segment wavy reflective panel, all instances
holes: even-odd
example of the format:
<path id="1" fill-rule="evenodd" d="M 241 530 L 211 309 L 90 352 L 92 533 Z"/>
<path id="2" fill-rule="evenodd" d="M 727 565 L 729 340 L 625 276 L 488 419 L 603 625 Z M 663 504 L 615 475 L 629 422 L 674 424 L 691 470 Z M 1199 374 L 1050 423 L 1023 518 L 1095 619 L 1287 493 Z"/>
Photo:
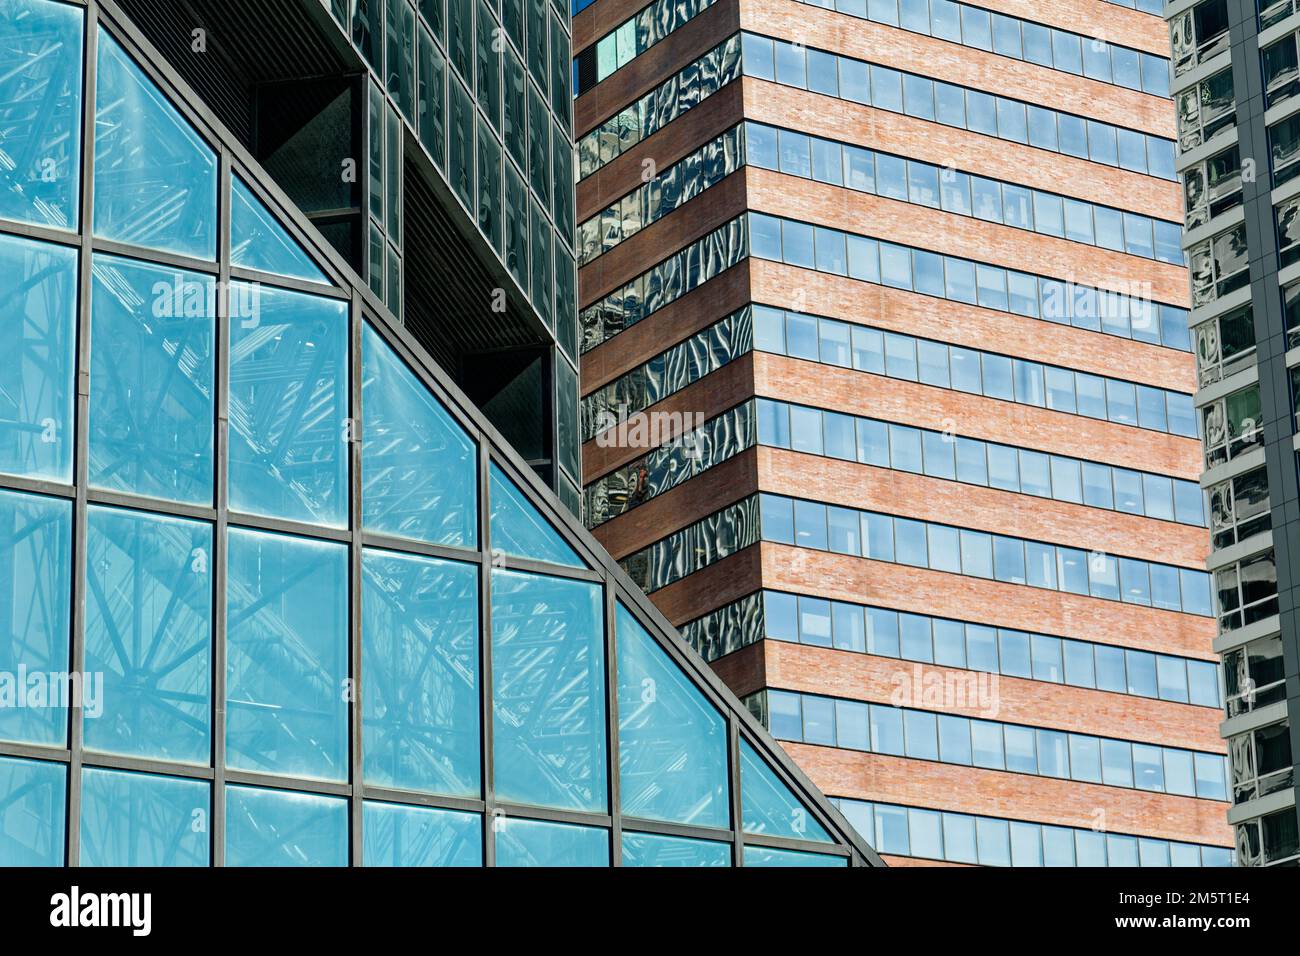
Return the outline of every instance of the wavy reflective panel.
<path id="1" fill-rule="evenodd" d="M 730 37 L 585 135 L 578 143 L 579 178 L 585 178 L 706 99 L 741 75 L 741 49 L 740 34 Z"/>
<path id="2" fill-rule="evenodd" d="M 362 332 L 362 519 L 365 529 L 438 544 L 473 547 L 477 544 L 476 444 L 398 356 L 368 324 Z"/>
<path id="3" fill-rule="evenodd" d="M 585 265 L 691 200 L 745 164 L 745 140 L 741 126 L 730 129 L 675 163 L 663 172 L 580 224 L 577 234 L 580 265 Z"/>
<path id="4" fill-rule="evenodd" d="M 707 661 L 712 661 L 764 638 L 764 608 L 761 594 L 752 594 L 684 625 L 680 629 L 683 638 Z"/>
<path id="5" fill-rule="evenodd" d="M 239 176 L 233 176 L 231 202 L 231 263 L 236 266 L 309 281 L 328 284 L 329 280 L 314 262 Z"/>
<path id="6" fill-rule="evenodd" d="M 66 739 L 68 694 L 60 677 L 66 674 L 70 665 L 69 651 L 72 545 L 71 501 L 13 492 L 0 492 L 0 740 L 63 746 Z"/>
<path id="7" fill-rule="evenodd" d="M 210 524 L 91 505 L 88 511 L 86 575 L 85 652 L 87 673 L 103 675 L 99 701 L 83 703 L 83 732 L 86 749 L 164 760 L 206 764 L 210 755 L 210 696 L 212 640 L 212 529 Z"/>
<path id="8" fill-rule="evenodd" d="M 96 486 L 191 504 L 211 505 L 213 494 L 214 342 L 216 327 L 216 285 L 213 277 L 97 254 L 92 265 L 90 436 L 90 482 Z"/>
<path id="9" fill-rule="evenodd" d="M 346 866 L 348 862 L 348 805 L 346 799 L 245 786 L 227 785 L 226 790 L 226 837 L 225 866 L 293 867 L 298 866 Z"/>
<path id="10" fill-rule="evenodd" d="M 568 809 L 600 811 L 607 807 L 604 684 L 604 632 L 601 588 L 598 584 L 497 569 L 492 574 L 492 638 L 495 787 L 498 800 Z"/>
<path id="11" fill-rule="evenodd" d="M 94 198 L 94 234 L 100 238 L 210 260 L 215 259 L 217 248 L 217 160 L 214 152 L 107 31 L 99 29 L 96 95 Z"/>
<path id="12" fill-rule="evenodd" d="M 715 0 L 654 0 L 600 39 L 597 43 L 583 50 L 575 60 L 577 78 L 577 94 L 581 95 L 679 28 L 712 5 Z"/>
<path id="13" fill-rule="evenodd" d="M 335 780 L 347 779 L 348 580 L 347 549 L 343 545 L 233 528 L 228 532 L 227 713 L 227 765 L 235 769 Z"/>
<path id="14" fill-rule="evenodd" d="M 490 528 L 492 549 L 507 555 L 538 560 L 571 567 L 586 568 L 586 564 L 497 465 L 493 462 L 490 473 L 491 520 Z"/>
<path id="15" fill-rule="evenodd" d="M 87 767 L 82 772 L 80 866 L 136 867 L 208 866 L 209 860 L 210 785 L 204 781 Z"/>
<path id="16" fill-rule="evenodd" d="M 730 823 L 726 728 L 722 715 L 621 603 L 616 610 L 620 774 L 622 811 L 629 816 L 724 828 Z"/>
<path id="17" fill-rule="evenodd" d="M 0 364 L 0 471 L 26 477 L 71 483 L 74 440 L 73 409 L 77 298 L 76 283 L 78 256 L 76 250 L 48 243 L 6 236 L 0 238 L 0 334 L 6 348 L 6 361 Z"/>
<path id="18" fill-rule="evenodd" d="M 76 6 L 44 0 L 0 0 L 0 127 L 4 132 L 0 147 L 0 217 L 62 229 L 76 228 L 80 190 L 81 105 L 84 16 Z"/>
<path id="19" fill-rule="evenodd" d="M 342 301 L 241 282 L 231 283 L 229 415 L 230 458 L 229 473 L 230 510 L 338 527 L 346 525 L 348 461 L 348 304 Z"/>
<path id="20" fill-rule="evenodd" d="M 363 806 L 363 865 L 370 867 L 476 867 L 482 865 L 482 817 L 477 813 L 393 804 L 366 800 Z"/>
<path id="21" fill-rule="evenodd" d="M 635 278 L 631 282 L 584 309 L 579 316 L 581 328 L 581 351 L 588 351 L 737 264 L 749 255 L 750 247 L 746 218 L 741 216 L 723 225 Z"/>
<path id="22" fill-rule="evenodd" d="M 830 838 L 804 805 L 777 776 L 746 740 L 741 739 L 741 784 L 743 828 L 745 832 L 825 842 L 831 842 Z M 747 847 L 746 858 L 750 851 Z"/>
<path id="23" fill-rule="evenodd" d="M 467 796 L 480 794 L 478 566 L 366 549 L 362 560 L 362 679 L 364 775 L 367 783 L 402 789 Z"/>
<path id="24" fill-rule="evenodd" d="M 630 415 L 653 405 L 752 350 L 754 340 L 751 307 L 746 306 L 588 395 L 582 400 L 582 437 L 584 441 L 592 439 L 616 420 L 621 413 Z"/>
<path id="25" fill-rule="evenodd" d="M 760 540 L 759 496 L 750 496 L 683 529 L 621 560 L 620 564 L 632 579 L 647 592 L 655 591 L 700 569 L 738 552 Z"/>
<path id="26" fill-rule="evenodd" d="M 685 433 L 682 438 L 670 441 L 645 456 L 606 475 L 586 487 L 586 515 L 589 526 L 593 526 L 628 511 L 681 484 L 754 445 L 756 436 L 754 403 L 750 402 L 736 407 Z M 629 435 L 634 434 L 638 419 L 632 419 Z M 680 413 L 668 413 L 681 419 Z"/>
<path id="27" fill-rule="evenodd" d="M 844 867 L 849 864 L 846 857 L 766 847 L 746 846 L 744 850 L 744 865 L 748 867 Z"/>
<path id="28" fill-rule="evenodd" d="M 731 866 L 732 848 L 730 844 L 691 838 L 624 831 L 622 835 L 622 865 L 638 867 L 727 867 Z"/>
<path id="29" fill-rule="evenodd" d="M 502 867 L 604 867 L 609 865 L 609 831 L 600 828 L 561 823 L 513 818 L 502 818 L 493 826 L 496 845 L 496 865 Z"/>
<path id="30" fill-rule="evenodd" d="M 65 862 L 64 853 L 66 790 L 66 766 L 62 764 L 0 756 L 0 836 L 0 866 L 62 866 Z"/>

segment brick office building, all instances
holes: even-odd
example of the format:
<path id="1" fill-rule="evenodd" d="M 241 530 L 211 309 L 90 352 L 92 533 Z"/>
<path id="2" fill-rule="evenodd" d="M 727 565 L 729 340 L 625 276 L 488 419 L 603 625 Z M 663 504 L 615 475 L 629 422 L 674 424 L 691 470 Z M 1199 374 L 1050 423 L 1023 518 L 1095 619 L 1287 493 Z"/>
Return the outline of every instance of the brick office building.
<path id="1" fill-rule="evenodd" d="M 1030 865 L 1225 865 L 1231 860 L 1217 667 L 1191 351 L 1166 28 L 1157 3 L 906 0 L 597 0 L 574 16 L 583 465 L 586 520 L 597 536 L 887 860 Z"/>

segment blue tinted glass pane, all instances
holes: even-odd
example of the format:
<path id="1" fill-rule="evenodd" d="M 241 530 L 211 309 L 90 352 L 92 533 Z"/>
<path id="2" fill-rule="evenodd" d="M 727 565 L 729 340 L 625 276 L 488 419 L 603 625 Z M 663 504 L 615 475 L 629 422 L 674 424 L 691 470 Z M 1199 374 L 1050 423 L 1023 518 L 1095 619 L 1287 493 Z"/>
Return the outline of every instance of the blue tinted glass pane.
<path id="1" fill-rule="evenodd" d="M 347 778 L 347 660 L 348 592 L 347 550 L 344 546 L 240 529 L 229 530 L 228 574 L 227 765 L 237 769 L 338 780 Z"/>
<path id="2" fill-rule="evenodd" d="M 417 377 L 368 325 L 362 328 L 363 377 L 362 382 L 362 497 L 363 523 L 366 529 L 440 544 L 474 547 L 477 543 L 476 446 Z"/>
<path id="3" fill-rule="evenodd" d="M 0 637 L 0 739 L 30 743 L 62 745 L 66 738 L 66 720 L 71 688 L 62 681 L 55 682 L 50 676 L 67 674 L 69 666 L 69 612 L 71 601 L 71 502 L 44 497 L 0 491 Z M 27 674 L 27 680 L 19 680 L 20 668 Z"/>
<path id="4" fill-rule="evenodd" d="M 491 508 L 490 531 L 492 548 L 513 556 L 529 558 L 567 566 L 583 568 L 585 564 L 559 534 L 494 462 L 490 470 L 490 492 Z"/>
<path id="5" fill-rule="evenodd" d="M 61 866 L 65 863 L 64 849 L 66 782 L 66 767 L 61 764 L 5 757 L 0 759 L 0 829 L 0 867 L 31 866 Z"/>
<path id="6" fill-rule="evenodd" d="M 496 865 L 500 867 L 603 867 L 609 865 L 609 832 L 601 828 L 514 818 L 501 818 L 495 823 Z"/>
<path id="7" fill-rule="evenodd" d="M 0 236 L 0 276 L 4 276 L 0 305 L 0 336 L 6 347 L 6 360 L 0 364 L 0 471 L 35 478 L 68 482 L 72 481 L 74 355 L 75 351 L 77 253 L 71 249 L 24 239 Z"/>
<path id="8" fill-rule="evenodd" d="M 217 161 L 214 153 L 107 32 L 101 29 L 99 35 L 95 130 L 94 234 L 105 239 L 212 260 L 216 255 Z"/>
<path id="9" fill-rule="evenodd" d="M 339 798 L 250 787 L 229 785 L 226 789 L 226 835 L 225 866 L 316 866 L 339 867 L 348 865 L 347 801 Z"/>
<path id="10" fill-rule="evenodd" d="M 717 710 L 625 607 L 618 605 L 616 614 L 620 776 L 623 813 L 630 816 L 725 828 L 730 824 L 725 722 Z"/>
<path id="11" fill-rule="evenodd" d="M 603 810 L 606 806 L 606 772 L 604 682 L 604 631 L 600 586 L 585 582 L 498 570 L 492 573 L 492 601 L 495 785 L 499 799 L 568 809 Z"/>
<path id="12" fill-rule="evenodd" d="M 306 253 L 238 176 L 234 176 L 232 185 L 231 232 L 231 261 L 233 265 L 280 275 L 328 284 L 327 278 Z"/>
<path id="13" fill-rule="evenodd" d="M 826 832 L 802 803 L 777 776 L 747 741 L 741 740 L 741 779 L 743 828 L 745 832 L 812 840 L 822 842 L 832 842 Z"/>
<path id="14" fill-rule="evenodd" d="M 478 573 L 475 565 L 367 550 L 363 557 L 362 610 L 364 775 L 368 784 L 473 797 L 480 793 Z"/>
<path id="15" fill-rule="evenodd" d="M 622 838 L 622 862 L 624 866 L 643 867 L 727 867 L 731 865 L 731 847 L 724 843 L 673 836 L 630 832 L 624 831 Z"/>
<path id="16" fill-rule="evenodd" d="M 744 865 L 751 867 L 844 867 L 848 865 L 847 857 L 763 847 L 745 846 L 744 851 Z"/>
<path id="17" fill-rule="evenodd" d="M 211 277 L 105 256 L 95 256 L 93 267 L 90 417 L 90 482 L 97 486 L 193 504 L 211 504 L 213 484 L 213 349 L 216 308 L 215 283 Z"/>
<path id="18" fill-rule="evenodd" d="M 204 781 L 86 767 L 82 779 L 80 866 L 144 867 L 203 866 L 209 865 L 209 784 Z"/>
<path id="19" fill-rule="evenodd" d="M 230 440 L 229 486 L 231 510 L 339 527 L 346 525 L 347 492 L 348 372 L 348 306 L 344 302 L 238 282 L 231 284 L 229 418 Z"/>
<path id="20" fill-rule="evenodd" d="M 0 27 L 0 125 L 4 132 L 4 161 L 0 163 L 0 217 L 58 228 L 75 228 L 79 193 L 80 128 L 83 16 L 73 5 L 37 0 L 11 0 L 4 4 Z"/>
<path id="21" fill-rule="evenodd" d="M 368 867 L 417 867 L 482 866 L 481 817 L 476 813 L 384 803 L 366 800 L 363 805 L 363 864 Z"/>
<path id="22" fill-rule="evenodd" d="M 94 506 L 88 509 L 85 630 L 86 673 L 103 677 L 85 685 L 88 690 L 98 683 L 97 702 L 86 692 L 83 703 L 85 746 L 89 749 L 156 759 L 207 764 L 210 752 L 209 732 L 212 606 L 211 595 L 212 528 L 204 523 Z"/>

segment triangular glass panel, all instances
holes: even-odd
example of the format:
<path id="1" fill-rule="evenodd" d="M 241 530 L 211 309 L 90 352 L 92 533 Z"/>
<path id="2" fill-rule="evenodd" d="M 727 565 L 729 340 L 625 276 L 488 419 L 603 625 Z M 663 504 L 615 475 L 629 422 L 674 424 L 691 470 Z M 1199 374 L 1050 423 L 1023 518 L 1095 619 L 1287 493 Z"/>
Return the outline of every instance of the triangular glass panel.
<path id="1" fill-rule="evenodd" d="M 725 720 L 694 683 L 695 679 L 683 671 L 627 609 L 620 602 L 616 614 L 620 781 L 623 813 L 631 816 L 678 823 L 726 828 L 730 821 Z"/>
<path id="2" fill-rule="evenodd" d="M 368 323 L 362 334 L 362 525 L 367 530 L 404 538 L 459 547 L 477 546 L 477 444 L 422 380 Z"/>
<path id="3" fill-rule="evenodd" d="M 308 255 L 239 176 L 233 176 L 231 203 L 231 263 L 236 266 L 307 281 L 329 284 L 329 280 Z"/>
<path id="4" fill-rule="evenodd" d="M 741 739 L 741 783 L 743 828 L 746 833 L 760 834 L 829 843 L 831 839 L 807 808 L 777 776 L 748 742 Z"/>
<path id="5" fill-rule="evenodd" d="M 96 237 L 208 260 L 217 258 L 217 158 L 214 151 L 117 42 L 104 29 L 100 29 L 96 87 L 94 198 L 93 230 Z"/>
<path id="6" fill-rule="evenodd" d="M 505 474 L 493 462 L 490 474 L 491 515 L 490 520 L 491 548 L 510 556 L 532 559 L 570 567 L 587 568 L 586 564 Z"/>

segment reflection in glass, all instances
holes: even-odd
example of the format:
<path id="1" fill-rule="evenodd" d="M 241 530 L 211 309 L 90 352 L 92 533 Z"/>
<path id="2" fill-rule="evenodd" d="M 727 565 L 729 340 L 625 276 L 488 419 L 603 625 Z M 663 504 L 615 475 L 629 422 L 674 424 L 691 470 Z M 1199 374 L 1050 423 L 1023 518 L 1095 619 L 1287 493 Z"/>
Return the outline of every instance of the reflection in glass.
<path id="1" fill-rule="evenodd" d="M 848 857 L 747 845 L 744 849 L 744 865 L 751 867 L 844 867 L 848 865 Z"/>
<path id="2" fill-rule="evenodd" d="M 585 564 L 568 544 L 495 463 L 490 471 L 491 527 L 492 548 L 512 556 L 528 558 L 571 567 L 586 568 Z"/>
<path id="3" fill-rule="evenodd" d="M 86 671 L 104 676 L 99 707 L 83 706 L 85 746 L 89 749 L 148 758 L 206 764 L 210 754 L 209 714 L 210 708 L 212 600 L 212 529 L 208 524 L 92 505 L 88 510 L 85 630 Z"/>
<path id="4" fill-rule="evenodd" d="M 213 277 L 103 255 L 94 257 L 91 325 L 90 480 L 95 486 L 193 504 L 211 504 L 213 487 L 214 342 L 217 304 Z"/>
<path id="5" fill-rule="evenodd" d="M 502 867 L 603 867 L 609 865 L 609 833 L 606 829 L 570 824 L 502 817 L 493 828 L 496 845 L 496 865 Z"/>
<path id="6" fill-rule="evenodd" d="M 731 846 L 726 843 L 672 836 L 624 831 L 622 835 L 622 862 L 623 866 L 646 867 L 727 867 L 731 865 Z"/>
<path id="7" fill-rule="evenodd" d="M 240 529 L 230 529 L 228 565 L 227 765 L 235 769 L 336 780 L 347 779 L 348 580 L 346 548 L 341 545 Z"/>
<path id="8" fill-rule="evenodd" d="M 80 866 L 148 866 L 207 866 L 209 862 L 209 784 L 203 781 L 88 767 L 82 771 Z"/>
<path id="9" fill-rule="evenodd" d="M 0 276 L 5 277 L 0 293 L 0 338 L 6 346 L 6 360 L 0 364 L 0 472 L 67 483 L 72 481 L 73 419 L 73 384 L 75 353 L 77 253 L 71 249 L 47 243 L 11 237 L 0 237 Z"/>
<path id="10" fill-rule="evenodd" d="M 367 530 L 440 544 L 470 547 L 477 545 L 476 446 L 442 405 L 368 324 L 362 332 L 362 498 L 363 524 Z"/>
<path id="11" fill-rule="evenodd" d="M 797 797 L 788 789 L 748 742 L 741 739 L 741 781 L 743 828 L 745 832 L 825 842 L 832 842 L 826 832 Z"/>
<path id="12" fill-rule="evenodd" d="M 240 177 L 233 175 L 231 203 L 231 265 L 314 282 L 329 283 L 326 277 L 297 242 L 253 193 Z"/>
<path id="13" fill-rule="evenodd" d="M 729 823 L 725 721 L 696 686 L 621 603 L 616 610 L 620 776 L 622 812 L 626 815 L 674 822 L 725 828 Z"/>
<path id="14" fill-rule="evenodd" d="M 365 782 L 387 787 L 468 796 L 480 794 L 478 573 L 476 565 L 369 550 L 363 555 L 362 612 L 363 749 Z"/>
<path id="15" fill-rule="evenodd" d="M 217 163 L 215 154 L 106 30 L 99 31 L 95 126 L 94 233 L 99 238 L 210 260 L 216 257 L 217 227 Z"/>
<path id="16" fill-rule="evenodd" d="M 339 798 L 244 786 L 228 785 L 226 789 L 226 838 L 225 865 L 277 867 L 306 866 L 342 867 L 348 865 L 347 801 Z"/>
<path id="17" fill-rule="evenodd" d="M 76 228 L 79 193 L 83 35 L 83 12 L 73 5 L 42 0 L 3 0 L 0 4 L 0 129 L 4 130 L 0 154 L 0 217 L 62 229 Z"/>
<path id="18" fill-rule="evenodd" d="M 0 636 L 0 674 L 8 677 L 0 686 L 0 699 L 10 704 L 0 708 L 0 740 L 62 746 L 66 740 L 67 696 L 60 693 L 57 700 L 46 700 L 49 706 L 19 706 L 17 676 L 21 667 L 29 674 L 63 674 L 68 671 L 71 596 L 72 520 L 70 501 L 12 492 L 0 492 Z"/>
<path id="19" fill-rule="evenodd" d="M 0 805 L 0 866 L 62 866 L 64 862 L 66 787 L 66 766 L 62 764 L 6 757 L 0 757 L 0 793 L 7 795 Z"/>
<path id="20" fill-rule="evenodd" d="M 348 412 L 348 306 L 345 302 L 239 282 L 231 283 L 229 418 L 230 440 L 229 487 L 231 510 L 338 527 L 346 525 Z"/>
<path id="21" fill-rule="evenodd" d="M 363 806 L 363 866 L 415 867 L 482 866 L 481 817 L 476 813 L 393 804 L 367 800 Z"/>
<path id="22" fill-rule="evenodd" d="M 597 584 L 496 569 L 492 575 L 492 637 L 495 787 L 500 800 L 579 810 L 605 810 L 607 801 L 604 688 L 604 636 L 601 589 Z"/>

